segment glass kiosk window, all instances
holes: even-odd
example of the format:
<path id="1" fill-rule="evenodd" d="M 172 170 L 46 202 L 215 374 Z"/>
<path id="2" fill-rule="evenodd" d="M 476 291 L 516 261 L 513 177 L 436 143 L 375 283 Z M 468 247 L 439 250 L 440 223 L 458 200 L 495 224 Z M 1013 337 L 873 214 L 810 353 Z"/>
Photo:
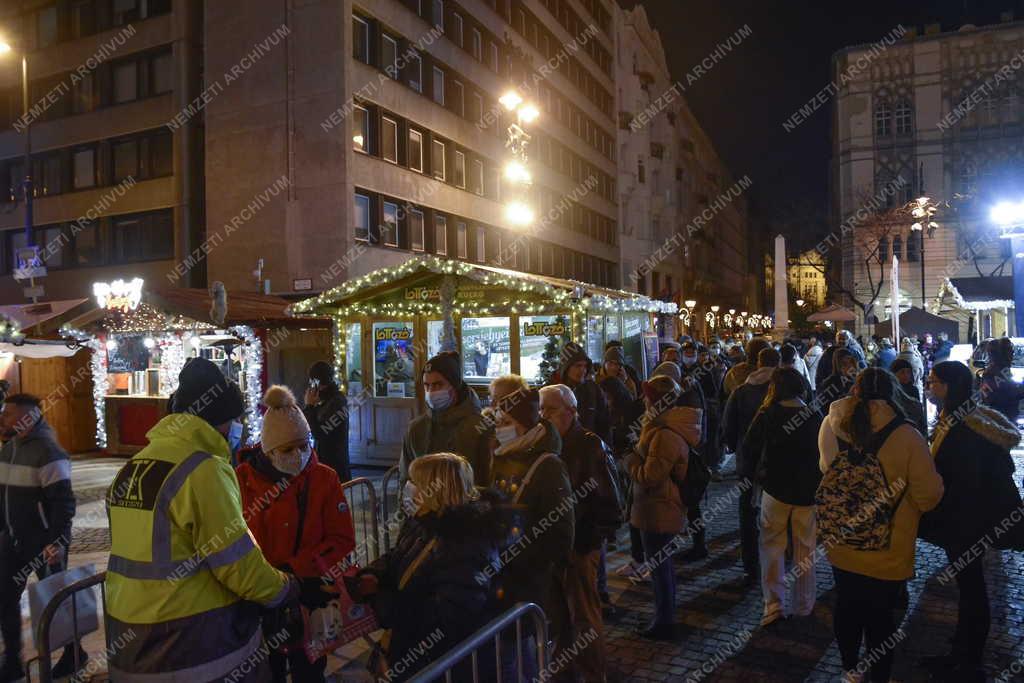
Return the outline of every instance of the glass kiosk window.
<path id="1" fill-rule="evenodd" d="M 621 320 L 618 315 L 610 315 L 605 318 L 605 345 L 609 341 L 617 340 L 618 341 L 622 341 L 622 333 Z M 602 348 L 602 356 L 603 354 L 603 346 Z"/>
<path id="2" fill-rule="evenodd" d="M 415 353 L 413 341 L 414 331 L 412 322 L 373 322 L 375 397 L 384 398 L 415 398 Z"/>
<path id="3" fill-rule="evenodd" d="M 427 359 L 432 358 L 442 351 L 443 321 L 437 320 L 427 321 Z"/>
<path id="4" fill-rule="evenodd" d="M 569 332 L 567 316 L 520 316 L 520 373 L 527 381 L 537 383 L 541 382 L 541 363 L 543 359 L 545 349 L 551 336 L 557 337 L 556 354 L 560 354 L 564 341 L 564 336 Z"/>
<path id="5" fill-rule="evenodd" d="M 623 330 L 622 339 L 625 357 L 628 363 L 643 376 L 644 370 L 644 365 L 643 361 L 644 353 L 643 337 L 644 329 L 643 322 L 644 314 L 623 314 Z"/>
<path id="6" fill-rule="evenodd" d="M 461 322 L 462 326 L 462 353 L 464 377 L 469 381 L 475 383 L 484 383 L 492 379 L 511 372 L 510 343 L 510 317 L 489 317 L 487 318 L 463 318 Z"/>
<path id="7" fill-rule="evenodd" d="M 605 318 L 601 316 L 589 316 L 587 320 L 586 346 L 588 355 L 591 359 L 600 361 L 603 357 L 605 338 L 604 330 L 605 328 Z"/>

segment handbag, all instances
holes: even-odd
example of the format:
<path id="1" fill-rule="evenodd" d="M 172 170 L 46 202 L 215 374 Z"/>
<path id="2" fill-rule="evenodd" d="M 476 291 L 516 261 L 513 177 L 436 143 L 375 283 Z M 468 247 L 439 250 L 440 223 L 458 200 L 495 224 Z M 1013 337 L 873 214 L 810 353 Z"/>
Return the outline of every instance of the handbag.
<path id="1" fill-rule="evenodd" d="M 351 596 L 344 581 L 345 576 L 354 577 L 359 571 L 358 567 L 350 567 L 342 577 L 333 571 L 324 557 L 318 556 L 316 561 L 322 576 L 332 577 L 336 597 L 332 598 L 325 606 L 312 609 L 302 608 L 304 627 L 304 648 L 307 659 L 312 663 L 350 642 L 368 635 L 381 628 L 376 614 L 369 604 L 356 602 Z"/>
<path id="2" fill-rule="evenodd" d="M 80 640 L 84 635 L 97 631 L 99 626 L 95 588 L 90 587 L 65 598 L 56 611 L 51 622 L 49 637 L 49 651 L 53 652 L 73 642 Z M 43 649 L 40 628 L 40 619 L 45 608 L 61 590 L 78 582 L 96 575 L 95 565 L 87 564 L 53 574 L 27 587 L 33 637 L 38 651 Z"/>

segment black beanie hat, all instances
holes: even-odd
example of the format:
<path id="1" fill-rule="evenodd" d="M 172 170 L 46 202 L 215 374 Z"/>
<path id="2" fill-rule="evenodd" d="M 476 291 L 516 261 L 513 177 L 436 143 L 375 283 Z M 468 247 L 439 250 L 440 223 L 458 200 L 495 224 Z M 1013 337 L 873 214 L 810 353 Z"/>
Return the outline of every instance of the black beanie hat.
<path id="1" fill-rule="evenodd" d="M 186 362 L 179 375 L 179 386 L 170 399 L 170 413 L 187 413 L 197 416 L 212 425 L 217 426 L 238 418 L 245 412 L 244 399 L 238 386 L 235 382 L 228 379 L 212 361 L 202 358 L 192 358 Z"/>
<path id="2" fill-rule="evenodd" d="M 423 374 L 431 372 L 436 372 L 440 374 L 456 389 L 460 389 L 463 383 L 461 369 L 461 363 L 459 354 L 452 351 L 445 351 L 436 355 L 427 362 L 423 369 Z"/>
<path id="3" fill-rule="evenodd" d="M 589 369 L 592 363 L 585 350 L 581 345 L 575 342 L 567 342 L 564 346 L 561 352 L 561 364 L 559 369 L 563 379 L 569 367 L 578 362 L 586 361 Z"/>
<path id="4" fill-rule="evenodd" d="M 540 422 L 539 406 L 540 402 L 539 390 L 535 389 L 520 389 L 504 397 L 498 401 L 497 407 L 504 412 L 508 413 L 514 420 L 527 429 L 531 429 Z"/>
<path id="5" fill-rule="evenodd" d="M 309 373 L 310 379 L 317 380 L 320 384 L 327 385 L 336 384 L 336 380 L 333 366 L 329 363 L 321 360 L 314 363 L 310 366 Z"/>

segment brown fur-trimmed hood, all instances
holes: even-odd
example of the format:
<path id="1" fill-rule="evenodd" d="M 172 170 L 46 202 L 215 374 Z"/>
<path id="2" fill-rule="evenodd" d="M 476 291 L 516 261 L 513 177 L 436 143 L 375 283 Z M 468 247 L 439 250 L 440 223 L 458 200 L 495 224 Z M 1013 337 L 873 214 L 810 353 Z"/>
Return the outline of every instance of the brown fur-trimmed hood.
<path id="1" fill-rule="evenodd" d="M 980 405 L 966 417 L 965 424 L 972 430 L 987 440 L 1000 447 L 1009 450 L 1017 446 L 1021 440 L 1021 435 L 1016 425 L 1001 413 L 987 406 Z"/>

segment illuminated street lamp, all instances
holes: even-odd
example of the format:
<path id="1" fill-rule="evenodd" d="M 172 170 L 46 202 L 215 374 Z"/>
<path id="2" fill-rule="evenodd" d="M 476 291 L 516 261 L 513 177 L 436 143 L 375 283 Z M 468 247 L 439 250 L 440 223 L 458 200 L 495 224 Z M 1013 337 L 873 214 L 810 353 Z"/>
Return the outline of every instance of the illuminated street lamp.
<path id="1" fill-rule="evenodd" d="M 804 306 L 805 302 L 803 299 L 797 299 L 796 301 L 796 305 L 801 308 Z"/>
<path id="2" fill-rule="evenodd" d="M 691 299 L 684 301 L 684 307 L 680 314 L 680 318 L 688 329 L 691 325 L 693 309 L 696 305 L 696 301 Z"/>
<path id="3" fill-rule="evenodd" d="M 991 219 L 1000 228 L 1000 237 L 1011 240 L 1015 318 L 1015 325 L 1018 335 L 1024 328 L 1024 199 L 1015 202 L 1007 201 L 1001 202 L 993 207 L 990 212 Z"/>
<path id="4" fill-rule="evenodd" d="M 513 157 L 505 166 L 504 175 L 514 188 L 514 195 L 505 208 L 505 214 L 509 223 L 517 227 L 524 227 L 533 223 L 535 216 L 534 210 L 527 204 L 528 191 L 532 181 L 532 177 L 527 166 L 527 148 L 531 138 L 523 127 L 539 118 L 539 110 L 533 104 L 525 102 L 518 92 L 511 90 L 502 95 L 499 99 L 500 104 L 507 110 L 516 114 L 516 120 L 507 127 L 508 135 L 506 145 Z"/>
<path id="5" fill-rule="evenodd" d="M 919 234 L 919 253 L 921 286 L 922 310 L 925 310 L 927 301 L 926 288 L 925 253 L 925 230 L 929 238 L 940 225 L 933 219 L 938 212 L 938 207 L 928 196 L 921 196 L 910 203 L 910 213 L 914 220 L 911 226 L 911 231 Z"/>

